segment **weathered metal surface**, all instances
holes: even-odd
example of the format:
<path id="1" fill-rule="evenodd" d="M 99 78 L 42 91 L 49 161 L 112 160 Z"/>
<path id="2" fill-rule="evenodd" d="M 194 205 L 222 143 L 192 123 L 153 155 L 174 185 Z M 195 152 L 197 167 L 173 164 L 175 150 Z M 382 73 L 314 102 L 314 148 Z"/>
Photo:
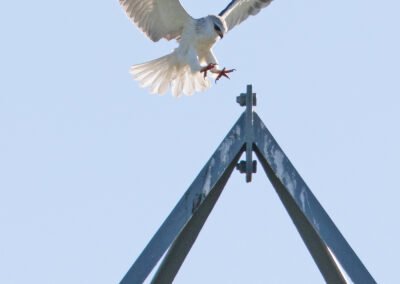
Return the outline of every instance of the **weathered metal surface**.
<path id="1" fill-rule="evenodd" d="M 354 284 L 365 284 L 376 283 L 373 278 L 352 249 L 303 180 L 256 113 L 254 114 L 255 152 L 265 171 L 292 219 L 327 283 L 347 283 L 344 279 L 346 274 Z"/>
<path id="2" fill-rule="evenodd" d="M 235 124 L 219 146 L 215 152 L 178 203 L 132 266 L 120 283 L 123 284 L 136 284 L 144 281 L 165 252 L 178 235 L 185 225 L 192 217 L 196 210 L 201 207 L 206 198 L 221 179 L 225 179 L 227 175 L 229 176 L 232 170 L 230 165 L 235 166 L 240 152 L 243 152 L 243 148 L 245 143 L 244 133 L 245 121 L 244 113 Z"/>
<path id="3" fill-rule="evenodd" d="M 229 165 L 228 168 L 216 183 L 204 201 L 195 212 L 173 243 L 168 251 L 151 283 L 154 284 L 158 284 L 171 283 L 175 277 L 182 264 L 190 250 L 208 217 L 224 188 L 236 164 L 243 152 L 244 148 L 244 147 L 239 151 L 236 156 Z"/>

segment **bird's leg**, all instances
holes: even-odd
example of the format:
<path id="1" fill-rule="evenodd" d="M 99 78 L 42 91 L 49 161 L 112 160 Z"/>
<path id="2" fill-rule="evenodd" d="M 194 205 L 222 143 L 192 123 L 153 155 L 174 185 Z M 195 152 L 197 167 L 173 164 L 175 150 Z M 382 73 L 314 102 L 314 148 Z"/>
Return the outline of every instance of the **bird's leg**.
<path id="1" fill-rule="evenodd" d="M 216 71 L 212 70 L 211 72 L 216 73 L 218 74 L 215 80 L 215 84 L 222 76 L 227 78 L 230 79 L 228 75 L 226 74 L 229 73 L 236 71 L 235 69 L 226 70 L 225 66 L 222 70 L 214 70 Z"/>
<path id="2" fill-rule="evenodd" d="M 217 64 L 211 63 L 206 66 L 202 68 L 201 69 L 200 71 L 201 73 L 204 72 L 204 79 L 205 79 L 207 75 L 207 71 L 214 69 Z"/>

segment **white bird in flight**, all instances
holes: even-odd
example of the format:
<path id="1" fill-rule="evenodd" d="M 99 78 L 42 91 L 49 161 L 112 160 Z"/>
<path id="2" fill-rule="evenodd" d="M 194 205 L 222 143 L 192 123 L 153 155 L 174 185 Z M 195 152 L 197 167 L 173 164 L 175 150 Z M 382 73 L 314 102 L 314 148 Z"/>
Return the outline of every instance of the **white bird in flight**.
<path id="1" fill-rule="evenodd" d="M 195 91 L 200 92 L 211 86 L 207 76 L 208 70 L 218 81 L 222 76 L 229 78 L 228 74 L 235 70 L 218 69 L 218 62 L 212 51 L 213 45 L 229 31 L 251 15 L 255 15 L 263 8 L 268 6 L 273 0 L 232 0 L 226 8 L 217 15 L 210 15 L 197 19 L 192 18 L 185 10 L 178 0 L 118 0 L 128 16 L 136 25 L 139 29 L 149 37 L 152 41 L 156 42 L 163 38 L 167 40 L 175 39 L 180 44 L 170 54 L 148 62 L 132 66 L 129 73 L 134 74 L 134 79 L 140 81 L 140 87 L 150 86 L 150 93 L 165 94 L 171 86 L 173 97 L 180 97 L 182 92 L 191 96 Z"/>

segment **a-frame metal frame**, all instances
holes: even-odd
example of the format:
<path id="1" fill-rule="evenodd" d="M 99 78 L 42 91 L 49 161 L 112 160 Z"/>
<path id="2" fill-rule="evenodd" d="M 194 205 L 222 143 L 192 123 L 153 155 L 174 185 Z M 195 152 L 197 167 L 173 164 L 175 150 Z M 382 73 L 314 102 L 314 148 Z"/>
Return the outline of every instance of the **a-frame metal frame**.
<path id="1" fill-rule="evenodd" d="M 256 101 L 256 95 L 252 91 L 252 87 L 248 84 L 247 92 L 237 97 L 237 101 L 241 106 L 246 106 L 246 110 L 240 117 L 186 192 L 121 281 L 120 284 L 136 284 L 143 283 L 152 270 L 168 249 L 151 283 L 168 283 L 172 282 L 218 199 L 226 183 L 235 167 L 245 174 L 247 182 L 251 182 L 251 176 L 255 171 L 256 163 L 251 159 L 254 151 L 260 162 L 323 276 L 327 283 L 346 283 L 367 284 L 376 282 L 367 270 L 291 163 L 261 120 L 252 108 Z M 238 162 L 243 152 L 246 152 L 246 161 Z"/>

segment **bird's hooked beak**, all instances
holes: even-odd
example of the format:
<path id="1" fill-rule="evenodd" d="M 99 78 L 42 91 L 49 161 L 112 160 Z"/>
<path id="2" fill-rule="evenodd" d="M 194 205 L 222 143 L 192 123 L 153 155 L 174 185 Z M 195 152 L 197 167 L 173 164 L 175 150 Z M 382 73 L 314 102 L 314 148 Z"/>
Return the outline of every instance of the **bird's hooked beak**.
<path id="1" fill-rule="evenodd" d="M 223 36 L 224 36 L 222 31 L 218 32 L 218 34 L 222 40 Z"/>

